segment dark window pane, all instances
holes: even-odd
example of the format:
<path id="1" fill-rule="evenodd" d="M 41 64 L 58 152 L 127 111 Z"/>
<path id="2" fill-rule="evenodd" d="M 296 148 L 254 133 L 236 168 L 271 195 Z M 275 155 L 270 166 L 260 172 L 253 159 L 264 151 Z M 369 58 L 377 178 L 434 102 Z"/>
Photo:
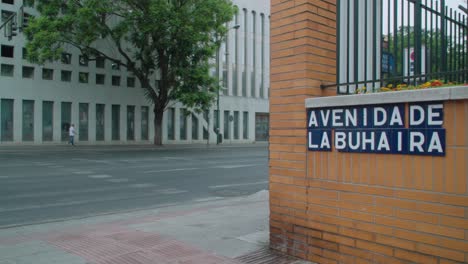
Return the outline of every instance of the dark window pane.
<path id="1" fill-rule="evenodd" d="M 61 71 L 61 81 L 67 82 L 71 82 L 72 74 L 72 72 L 70 71 Z"/>
<path id="2" fill-rule="evenodd" d="M 69 130 L 71 123 L 71 105 L 73 105 L 69 102 L 62 102 L 61 105 L 61 140 L 64 141 L 68 141 L 69 139 Z"/>
<path id="3" fill-rule="evenodd" d="M 79 129 L 78 133 L 80 142 L 81 141 L 87 141 L 88 139 L 89 119 L 89 104 L 87 103 L 80 103 L 79 106 Z"/>
<path id="4" fill-rule="evenodd" d="M 14 76 L 14 65 L 5 64 L 1 64 L 1 72 L 0 74 L 1 76 L 12 77 Z"/>
<path id="5" fill-rule="evenodd" d="M 120 106 L 118 105 L 112 105 L 112 140 L 120 140 Z"/>
<path id="6" fill-rule="evenodd" d="M 13 141 L 13 126 L 14 122 L 13 115 L 13 105 L 14 101 L 11 99 L 1 99 L 0 103 L 1 109 L 0 113 L 1 117 L 0 119 L 1 123 L 0 122 L 1 136 L 1 141 Z"/>
<path id="7" fill-rule="evenodd" d="M 22 137 L 23 141 L 33 141 L 34 139 L 34 101 L 32 100 L 23 100 L 23 108 L 22 129 Z"/>
<path id="8" fill-rule="evenodd" d="M 100 85 L 104 85 L 105 83 L 105 75 L 103 74 L 96 74 L 96 84 Z"/>
<path id="9" fill-rule="evenodd" d="M 24 66 L 23 65 L 22 77 L 25 78 L 33 79 L 34 77 L 34 67 Z"/>
<path id="10" fill-rule="evenodd" d="M 79 82 L 82 83 L 88 83 L 89 81 L 89 73 L 81 72 L 79 74 Z"/>
<path id="11" fill-rule="evenodd" d="M 148 140 L 149 138 L 149 107 L 145 106 L 142 106 L 141 111 L 142 109 L 141 118 L 142 118 L 141 123 L 141 134 L 142 132 L 141 139 L 144 140 Z"/>
<path id="12" fill-rule="evenodd" d="M 53 74 L 54 70 L 52 69 L 47 69 L 45 67 L 42 71 L 42 79 L 47 80 L 53 80 Z"/>
<path id="13" fill-rule="evenodd" d="M 42 123 L 43 141 L 52 141 L 53 139 L 53 102 L 48 101 L 44 101 L 43 104 L 42 119 Z"/>
<path id="14" fill-rule="evenodd" d="M 96 107 L 96 140 L 99 141 L 103 141 L 105 138 L 105 105 L 103 104 L 97 104 Z"/>
<path id="15" fill-rule="evenodd" d="M 120 86 L 121 81 L 121 77 L 119 76 L 112 76 L 112 85 L 115 86 Z"/>

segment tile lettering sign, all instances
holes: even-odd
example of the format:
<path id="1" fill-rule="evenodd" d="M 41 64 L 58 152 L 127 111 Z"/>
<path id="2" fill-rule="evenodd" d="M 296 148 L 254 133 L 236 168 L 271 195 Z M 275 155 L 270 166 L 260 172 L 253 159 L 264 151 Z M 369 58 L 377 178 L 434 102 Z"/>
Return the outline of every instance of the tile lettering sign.
<path id="1" fill-rule="evenodd" d="M 417 103 L 409 103 L 407 108 L 404 103 L 391 104 L 369 105 L 322 108 L 311 108 L 307 110 L 307 124 L 308 150 L 313 151 L 330 151 L 334 149 L 341 152 L 397 154 L 441 156 L 445 156 L 446 132 L 443 127 L 444 109 L 443 102 L 422 102 Z"/>

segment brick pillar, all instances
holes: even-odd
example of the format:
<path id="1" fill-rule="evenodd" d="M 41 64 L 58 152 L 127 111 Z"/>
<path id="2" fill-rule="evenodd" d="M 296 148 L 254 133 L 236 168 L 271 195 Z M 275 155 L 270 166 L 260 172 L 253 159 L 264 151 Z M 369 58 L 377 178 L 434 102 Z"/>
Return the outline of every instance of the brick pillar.
<path id="1" fill-rule="evenodd" d="M 275 249 L 304 259 L 308 259 L 308 239 L 313 236 L 312 231 L 301 228 L 306 226 L 307 197 L 306 126 L 306 118 L 305 99 L 335 93 L 336 90 L 324 91 L 319 87 L 323 83 L 334 83 L 336 79 L 336 0 L 271 0 L 271 82 L 270 115 L 271 122 L 270 133 L 270 229 L 271 247 Z"/>

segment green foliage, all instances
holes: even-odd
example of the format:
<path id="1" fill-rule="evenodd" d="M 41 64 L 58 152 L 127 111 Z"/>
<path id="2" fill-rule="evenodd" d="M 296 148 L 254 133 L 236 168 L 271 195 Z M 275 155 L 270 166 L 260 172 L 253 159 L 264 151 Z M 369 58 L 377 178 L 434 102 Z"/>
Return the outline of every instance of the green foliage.
<path id="1" fill-rule="evenodd" d="M 63 51 L 75 48 L 92 60 L 101 56 L 126 68 L 138 78 L 145 90 L 147 97 L 155 105 L 155 114 L 161 114 L 171 101 L 179 101 L 192 110 L 201 110 L 209 108 L 219 88 L 219 81 L 209 75 L 210 62 L 228 30 L 226 25 L 237 11 L 230 0 L 76 0 L 72 1 L 56 0 L 38 0 L 39 16 L 31 21 L 26 31 L 28 56 L 31 61 L 42 63 L 59 59 Z"/>

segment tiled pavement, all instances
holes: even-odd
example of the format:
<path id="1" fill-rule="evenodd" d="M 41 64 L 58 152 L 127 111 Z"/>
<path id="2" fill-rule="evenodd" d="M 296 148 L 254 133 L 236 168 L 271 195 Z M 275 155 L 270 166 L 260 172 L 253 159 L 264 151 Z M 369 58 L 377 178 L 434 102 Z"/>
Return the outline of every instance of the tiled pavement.
<path id="1" fill-rule="evenodd" d="M 201 204 L 97 217 L 85 219 L 0 230 L 0 264 L 144 264 L 247 264 L 270 263 L 280 264 L 305 263 L 269 251 L 267 243 L 268 235 L 267 231 L 268 205 L 267 196 L 229 199 Z"/>

